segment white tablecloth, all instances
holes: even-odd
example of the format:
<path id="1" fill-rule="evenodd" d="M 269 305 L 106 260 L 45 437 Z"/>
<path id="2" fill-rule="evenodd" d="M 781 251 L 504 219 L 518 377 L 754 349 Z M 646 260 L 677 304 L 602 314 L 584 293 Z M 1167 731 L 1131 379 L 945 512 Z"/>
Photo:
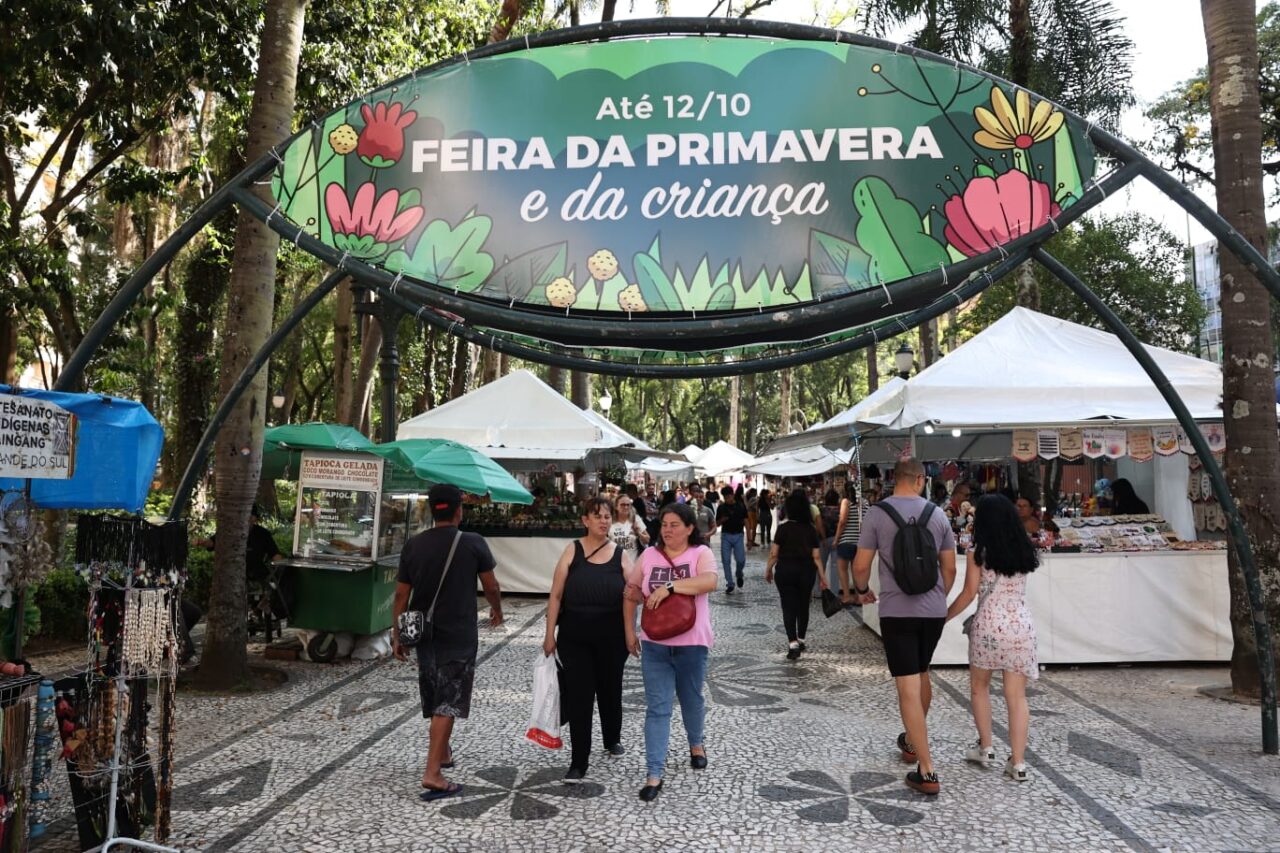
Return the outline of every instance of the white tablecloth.
<path id="1" fill-rule="evenodd" d="M 1036 628 L 1038 657 L 1041 664 L 1230 660 L 1233 645 L 1230 625 L 1227 556 L 1225 552 L 1137 552 L 1110 554 L 1041 554 L 1041 566 L 1028 578 L 1028 602 Z M 947 625 L 934 657 L 934 664 L 968 664 L 968 643 L 961 631 L 962 619 L 975 609 L 976 603 Z M 967 559 L 957 557 L 957 577 L 949 599 L 954 599 L 963 587 Z M 868 605 L 862 608 L 865 623 L 879 634 L 878 606 Z M 878 566 L 872 571 L 871 588 L 879 590 Z"/>
<path id="2" fill-rule="evenodd" d="M 513 537 L 491 536 L 485 538 L 497 564 L 495 573 L 502 592 L 549 594 L 551 583 L 555 567 L 566 546 L 575 540 L 571 537 Z"/>

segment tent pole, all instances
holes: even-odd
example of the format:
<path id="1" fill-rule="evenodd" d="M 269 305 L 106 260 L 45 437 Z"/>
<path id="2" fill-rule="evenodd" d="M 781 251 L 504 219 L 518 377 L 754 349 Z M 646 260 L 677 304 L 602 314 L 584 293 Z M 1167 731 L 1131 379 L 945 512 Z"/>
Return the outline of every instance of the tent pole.
<path id="1" fill-rule="evenodd" d="M 269 337 L 246 366 L 208 423 L 177 487 L 169 514 L 169 520 L 178 520 L 187 508 L 192 490 L 205 463 L 209 450 L 221 427 L 244 392 L 275 351 L 301 322 L 349 273 L 340 268 L 331 273 L 296 306 L 294 310 Z"/>
<path id="2" fill-rule="evenodd" d="M 1075 274 L 1041 248 L 1033 251 L 1034 258 L 1083 300 L 1121 341 L 1143 368 L 1174 413 L 1210 478 L 1216 498 L 1227 516 L 1232 540 L 1246 584 L 1258 653 L 1262 698 L 1262 733 L 1264 754 L 1280 754 L 1280 733 L 1277 728 L 1277 703 L 1275 664 L 1270 630 L 1258 572 L 1247 533 L 1237 505 L 1207 443 L 1182 399 L 1151 355 L 1117 315 Z"/>

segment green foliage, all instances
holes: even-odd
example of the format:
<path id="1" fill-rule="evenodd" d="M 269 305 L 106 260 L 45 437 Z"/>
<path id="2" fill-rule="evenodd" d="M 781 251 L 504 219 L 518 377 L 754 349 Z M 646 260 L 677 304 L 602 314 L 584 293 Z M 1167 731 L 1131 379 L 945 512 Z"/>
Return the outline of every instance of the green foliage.
<path id="1" fill-rule="evenodd" d="M 452 229 L 446 220 L 434 220 L 427 225 L 411 254 L 396 249 L 388 258 L 385 266 L 393 272 L 411 268 L 417 277 L 444 287 L 467 292 L 475 291 L 493 271 L 494 261 L 491 255 L 482 250 L 492 227 L 492 219 L 472 214 L 466 217 Z"/>
<path id="2" fill-rule="evenodd" d="M 1129 213 L 1111 219 L 1083 220 L 1046 243 L 1046 249 L 1089 284 L 1144 343 L 1193 354 L 1205 311 L 1193 284 L 1186 279 L 1181 242 L 1158 222 L 1138 213 Z M 1042 312 L 1083 325 L 1103 328 L 1100 320 L 1071 291 L 1038 266 L 1035 271 L 1041 290 Z M 1016 304 L 1016 283 L 1007 279 L 984 292 L 976 307 L 963 316 L 963 328 L 968 334 L 976 333 L 1003 315 Z"/>
<path id="3" fill-rule="evenodd" d="M 920 214 L 910 202 L 898 198 L 887 182 L 877 177 L 866 177 L 855 184 L 853 191 L 854 205 L 860 217 L 856 230 L 857 240 L 871 260 L 869 270 L 871 279 L 877 281 L 898 281 L 945 265 L 949 260 L 945 247 L 923 231 Z"/>
<path id="4" fill-rule="evenodd" d="M 49 640 L 73 642 L 85 640 L 87 635 L 87 619 L 86 614 L 89 596 L 88 586 L 81 576 L 69 565 L 61 565 L 53 570 L 32 592 L 32 599 L 39 610 L 41 617 L 39 636 Z"/>
<path id="5" fill-rule="evenodd" d="M 1142 143 L 1146 152 L 1171 171 L 1176 171 L 1191 185 L 1213 180 L 1213 157 L 1208 78 L 1207 69 L 1202 68 L 1191 78 L 1175 85 L 1146 110 L 1146 116 L 1157 127 L 1154 137 Z M 1262 109 L 1262 157 L 1264 174 L 1273 180 L 1280 172 L 1280 3 L 1270 2 L 1257 12 L 1259 67 L 1259 92 Z M 1280 190 L 1271 180 L 1272 201 L 1280 197 Z"/>

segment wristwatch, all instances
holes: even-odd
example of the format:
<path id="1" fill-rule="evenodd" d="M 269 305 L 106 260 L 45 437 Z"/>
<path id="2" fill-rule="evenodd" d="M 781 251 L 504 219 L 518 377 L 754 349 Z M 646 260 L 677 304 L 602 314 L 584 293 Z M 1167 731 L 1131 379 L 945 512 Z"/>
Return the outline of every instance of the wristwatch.
<path id="1" fill-rule="evenodd" d="M 665 585 L 666 590 L 670 593 L 674 593 L 674 581 L 668 581 Z"/>

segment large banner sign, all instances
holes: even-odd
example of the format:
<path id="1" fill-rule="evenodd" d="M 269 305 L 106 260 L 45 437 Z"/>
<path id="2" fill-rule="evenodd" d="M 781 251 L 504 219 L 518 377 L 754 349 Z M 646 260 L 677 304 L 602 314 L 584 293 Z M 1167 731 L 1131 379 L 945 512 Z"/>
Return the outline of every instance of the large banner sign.
<path id="1" fill-rule="evenodd" d="M 765 39 L 685 36 L 534 48 L 455 64 L 390 85 L 316 122 L 287 145 L 272 183 L 279 213 L 348 256 L 432 285 L 504 302 L 615 312 L 753 310 L 802 303 L 885 285 L 974 256 L 998 256 L 1002 245 L 1043 225 L 1079 198 L 1096 165 L 1086 128 L 1036 97 L 949 63 L 858 45 Z"/>
<path id="2" fill-rule="evenodd" d="M 75 415 L 59 406 L 36 399 L 0 393 L 0 478 L 45 479 L 70 479 L 74 473 L 77 421 Z"/>

